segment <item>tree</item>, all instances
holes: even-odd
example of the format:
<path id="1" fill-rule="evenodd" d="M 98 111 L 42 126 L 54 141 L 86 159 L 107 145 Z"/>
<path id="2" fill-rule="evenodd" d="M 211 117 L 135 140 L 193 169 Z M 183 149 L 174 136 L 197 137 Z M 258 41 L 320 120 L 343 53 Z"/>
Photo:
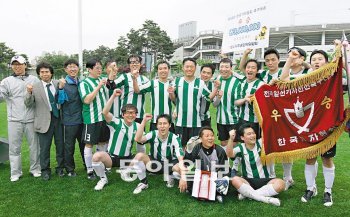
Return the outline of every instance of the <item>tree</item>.
<path id="1" fill-rule="evenodd" d="M 165 60 L 169 60 L 173 55 L 175 49 L 173 44 L 170 38 L 165 31 L 160 29 L 159 25 L 151 20 L 146 20 L 143 26 L 140 30 L 141 35 L 140 36 L 143 42 L 143 46 L 144 52 L 150 53 L 154 56 L 153 63 L 155 65 L 157 61 L 165 59 Z"/>
<path id="2" fill-rule="evenodd" d="M 212 60 L 208 59 L 197 59 L 196 61 L 199 66 L 203 66 L 205 64 L 209 64 L 213 63 Z"/>
<path id="3" fill-rule="evenodd" d="M 69 55 L 61 53 L 51 52 L 53 53 L 46 53 L 42 56 L 36 58 L 36 62 L 39 63 L 44 61 L 50 63 L 52 66 L 54 70 L 54 78 L 56 78 L 57 79 L 65 76 L 64 66 L 64 62 L 70 58 L 76 58 L 76 55 Z"/>
<path id="4" fill-rule="evenodd" d="M 127 61 L 129 55 L 128 44 L 128 40 L 123 36 L 121 36 L 118 40 L 118 45 L 116 49 L 115 48 L 115 52 L 116 60 L 118 65 L 125 65 Z"/>
<path id="5" fill-rule="evenodd" d="M 127 33 L 128 44 L 127 45 L 128 49 L 130 54 L 135 54 L 142 55 L 143 47 L 143 43 L 144 39 L 141 35 L 141 34 L 140 30 L 135 30 L 132 28 L 129 33 Z"/>
<path id="6" fill-rule="evenodd" d="M 83 52 L 83 58 L 85 62 L 90 59 L 94 58 L 99 60 L 103 63 L 104 63 L 110 59 L 115 59 L 116 54 L 116 50 L 114 49 L 112 49 L 103 45 L 100 45 L 97 49 L 93 50 L 88 50 L 84 49 Z"/>

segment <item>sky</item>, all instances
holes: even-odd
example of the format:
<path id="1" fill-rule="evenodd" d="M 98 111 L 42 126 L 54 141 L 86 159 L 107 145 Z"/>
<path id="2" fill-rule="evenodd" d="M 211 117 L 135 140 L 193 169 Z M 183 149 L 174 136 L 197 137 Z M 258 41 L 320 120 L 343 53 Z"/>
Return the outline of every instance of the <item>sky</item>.
<path id="1" fill-rule="evenodd" d="M 82 0 L 82 27 L 83 49 L 95 49 L 100 45 L 116 48 L 118 38 L 128 33 L 131 28 L 139 29 L 147 18 L 157 23 L 173 39 L 178 38 L 178 25 L 190 21 L 197 21 L 197 31 L 214 30 L 224 31 L 225 25 L 225 20 L 236 11 L 248 5 L 255 5 L 266 2 L 271 11 L 270 16 L 272 26 L 289 26 L 293 21 L 295 25 L 342 23 L 350 23 L 350 5 L 347 0 L 338 0 L 336 5 L 330 5 L 320 4 L 321 0 L 295 0 L 291 1 L 273 0 L 220 0 L 216 1 L 208 0 L 135 0 L 129 1 L 119 0 Z M 43 52 L 63 52 L 67 54 L 78 53 L 78 0 L 0 0 L 0 42 L 4 42 L 18 53 L 25 53 L 32 59 L 43 54 Z"/>

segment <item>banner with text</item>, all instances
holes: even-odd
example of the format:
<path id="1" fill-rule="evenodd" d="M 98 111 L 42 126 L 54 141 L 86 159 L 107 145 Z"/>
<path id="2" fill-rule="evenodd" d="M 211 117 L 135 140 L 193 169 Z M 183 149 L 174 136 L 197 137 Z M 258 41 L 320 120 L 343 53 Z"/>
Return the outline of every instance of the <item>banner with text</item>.
<path id="1" fill-rule="evenodd" d="M 344 130 L 346 117 L 344 110 L 342 83 L 342 68 L 340 59 L 339 63 L 330 63 L 325 66 L 298 79 L 284 83 L 279 89 L 277 86 L 264 85 L 256 91 L 254 98 L 254 108 L 262 128 L 263 145 L 262 157 L 268 162 L 276 161 L 289 162 L 296 159 L 316 157 L 331 148 Z"/>
<path id="2" fill-rule="evenodd" d="M 227 53 L 231 52 L 244 50 L 248 48 L 252 48 L 252 49 L 268 47 L 269 41 L 269 29 L 267 3 L 257 6 L 250 7 L 243 10 L 236 11 L 232 16 L 228 17 L 226 21 L 226 25 L 223 36 L 222 49 L 222 53 Z"/>

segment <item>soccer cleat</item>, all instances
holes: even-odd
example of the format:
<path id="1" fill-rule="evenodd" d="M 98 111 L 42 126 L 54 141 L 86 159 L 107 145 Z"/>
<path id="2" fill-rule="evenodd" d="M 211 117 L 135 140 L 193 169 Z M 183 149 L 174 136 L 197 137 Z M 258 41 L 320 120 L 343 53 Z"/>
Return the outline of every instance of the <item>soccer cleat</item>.
<path id="1" fill-rule="evenodd" d="M 166 186 L 166 187 L 171 188 L 175 187 L 174 186 L 174 182 L 175 184 L 174 178 L 171 176 L 169 176 L 168 179 Z"/>
<path id="2" fill-rule="evenodd" d="M 229 186 L 229 178 L 226 176 L 221 179 L 219 179 L 215 180 L 216 185 L 216 189 L 218 193 L 225 195 L 227 194 Z"/>
<path id="3" fill-rule="evenodd" d="M 287 179 L 289 180 L 285 179 L 284 178 L 285 184 L 285 191 L 286 191 L 295 184 L 294 180 L 292 179 Z"/>
<path id="4" fill-rule="evenodd" d="M 105 178 L 101 179 L 100 179 L 96 186 L 93 188 L 97 191 L 99 191 L 103 189 L 106 184 L 108 184 L 108 180 Z"/>
<path id="5" fill-rule="evenodd" d="M 268 198 L 268 203 L 273 205 L 276 206 L 280 206 L 280 200 L 277 198 L 272 197 Z"/>
<path id="6" fill-rule="evenodd" d="M 127 182 L 131 182 L 135 180 L 131 177 L 130 176 L 130 170 L 126 169 L 121 169 L 123 170 L 119 170 L 122 180 L 126 181 Z"/>
<path id="7" fill-rule="evenodd" d="M 312 197 L 315 197 L 317 194 L 317 189 L 315 186 L 313 190 L 306 190 L 304 194 L 301 198 L 301 201 L 306 203 L 307 202 L 311 201 Z"/>
<path id="8" fill-rule="evenodd" d="M 133 192 L 133 194 L 138 194 L 142 192 L 144 190 L 148 188 L 148 184 L 145 184 L 141 182 L 142 183 L 139 183 Z"/>
<path id="9" fill-rule="evenodd" d="M 238 200 L 242 201 L 242 200 L 246 199 L 245 195 L 244 197 L 240 192 L 238 195 Z"/>
<path id="10" fill-rule="evenodd" d="M 332 195 L 330 193 L 326 192 L 324 194 L 324 200 L 323 198 L 324 203 L 324 207 L 325 206 L 329 207 L 333 205 Z"/>
<path id="11" fill-rule="evenodd" d="M 95 180 L 96 178 L 96 177 L 93 171 L 87 173 L 87 178 L 90 180 Z"/>

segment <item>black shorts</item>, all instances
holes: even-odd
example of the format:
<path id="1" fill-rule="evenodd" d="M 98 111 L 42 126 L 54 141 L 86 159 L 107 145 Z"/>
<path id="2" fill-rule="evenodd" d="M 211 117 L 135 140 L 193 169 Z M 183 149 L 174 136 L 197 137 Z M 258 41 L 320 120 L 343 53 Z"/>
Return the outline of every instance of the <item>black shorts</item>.
<path id="1" fill-rule="evenodd" d="M 210 118 L 208 119 L 207 119 L 203 121 L 201 121 L 201 125 L 202 127 L 207 126 L 211 127 L 211 118 Z"/>
<path id="2" fill-rule="evenodd" d="M 246 123 L 249 123 L 252 127 L 256 134 L 256 139 L 260 139 L 261 137 L 261 133 L 262 129 L 260 128 L 259 123 L 256 123 L 250 122 L 240 119 L 238 124 L 238 128 L 237 129 L 242 125 Z"/>
<path id="3" fill-rule="evenodd" d="M 133 159 L 133 155 L 128 156 L 124 157 L 119 157 L 119 156 L 108 153 L 112 161 L 112 167 L 120 167 L 121 165 L 125 165 L 125 166 L 129 165 L 132 159 Z M 122 164 L 121 163 L 122 160 L 128 160 Z"/>
<path id="4" fill-rule="evenodd" d="M 221 124 L 217 123 L 217 126 L 218 138 L 220 141 L 224 141 L 228 140 L 230 136 L 229 135 L 229 131 L 232 131 L 230 130 L 235 129 L 237 133 L 238 128 L 238 124 L 226 125 Z M 235 141 L 238 141 L 238 137 L 237 138 L 236 136 Z"/>
<path id="5" fill-rule="evenodd" d="M 252 188 L 256 190 L 260 188 L 265 185 L 273 179 L 271 178 L 245 178 L 243 177 L 250 185 Z"/>
<path id="6" fill-rule="evenodd" d="M 160 161 L 156 159 L 155 159 L 151 156 L 149 156 L 150 160 L 151 160 L 146 166 L 147 171 L 151 173 L 158 174 L 162 174 L 166 171 L 168 175 L 172 173 L 172 167 L 178 163 L 178 160 L 176 159 L 169 161 L 165 164 L 165 162 L 164 161 Z M 165 170 L 165 166 L 167 166 L 167 169 Z"/>
<path id="7" fill-rule="evenodd" d="M 96 144 L 104 142 L 108 142 L 110 135 L 110 131 L 108 127 L 107 126 L 105 121 L 102 121 L 100 122 L 95 123 L 91 124 L 84 124 L 83 132 L 82 137 L 83 142 L 86 144 L 96 145 Z"/>
<path id="8" fill-rule="evenodd" d="M 151 122 L 149 131 L 157 130 L 157 128 L 156 123 L 152 123 Z M 175 130 L 174 123 L 171 123 L 171 126 L 169 130 L 170 132 L 175 133 Z"/>
<path id="9" fill-rule="evenodd" d="M 175 134 L 179 136 L 181 140 L 182 147 L 185 148 L 190 138 L 194 136 L 198 136 L 199 134 L 200 127 L 191 127 L 193 128 L 187 127 L 182 127 L 176 126 L 175 129 Z"/>
<path id="10" fill-rule="evenodd" d="M 336 153 L 336 143 L 335 145 L 323 154 L 320 156 L 326 158 L 330 158 L 335 157 Z"/>

